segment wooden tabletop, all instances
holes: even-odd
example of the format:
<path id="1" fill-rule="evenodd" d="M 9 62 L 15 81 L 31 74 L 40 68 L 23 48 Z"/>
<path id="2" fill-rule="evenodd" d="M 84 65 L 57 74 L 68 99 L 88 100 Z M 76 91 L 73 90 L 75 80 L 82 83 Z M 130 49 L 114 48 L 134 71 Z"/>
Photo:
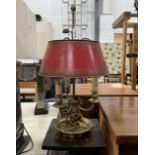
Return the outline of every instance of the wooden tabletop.
<path id="1" fill-rule="evenodd" d="M 19 82 L 19 87 L 22 88 L 36 88 L 37 86 L 37 82 L 31 82 L 27 81 L 29 82 Z"/>
<path id="2" fill-rule="evenodd" d="M 101 108 L 104 112 L 107 118 L 110 125 L 116 136 L 116 139 L 117 143 L 121 143 L 125 140 L 128 140 L 133 143 L 137 143 L 138 139 L 138 101 L 137 97 L 100 97 L 100 106 Z"/>
<path id="3" fill-rule="evenodd" d="M 36 94 L 36 89 L 34 88 L 20 88 L 20 94 Z"/>
<path id="4" fill-rule="evenodd" d="M 102 84 L 98 84 L 98 95 L 101 96 L 137 96 L 137 91 L 134 90 L 129 86 L 124 85 L 119 83 L 115 84 L 109 84 L 111 83 L 105 84 L 106 83 Z M 92 84 L 76 84 L 75 88 L 75 92 L 76 96 L 91 96 L 92 86 Z"/>

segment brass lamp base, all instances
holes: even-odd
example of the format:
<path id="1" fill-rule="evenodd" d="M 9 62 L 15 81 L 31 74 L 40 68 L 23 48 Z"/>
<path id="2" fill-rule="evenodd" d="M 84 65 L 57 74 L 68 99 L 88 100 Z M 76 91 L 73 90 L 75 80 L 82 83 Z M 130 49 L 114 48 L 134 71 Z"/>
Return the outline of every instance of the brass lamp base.
<path id="1" fill-rule="evenodd" d="M 90 131 L 91 131 L 91 130 L 93 126 L 93 124 L 89 119 L 81 117 L 83 118 L 79 121 L 75 123 L 77 124 L 73 124 L 66 118 L 64 118 L 58 121 L 55 127 L 56 127 L 57 131 L 58 131 L 62 134 L 69 137 L 74 137 L 72 138 L 79 136 L 81 136 Z"/>

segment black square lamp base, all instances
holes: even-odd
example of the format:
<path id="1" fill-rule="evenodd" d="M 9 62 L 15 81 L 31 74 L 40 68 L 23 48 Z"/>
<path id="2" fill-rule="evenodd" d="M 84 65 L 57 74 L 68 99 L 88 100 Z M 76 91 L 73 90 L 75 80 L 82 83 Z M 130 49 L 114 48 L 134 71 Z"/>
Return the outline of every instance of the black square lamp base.
<path id="1" fill-rule="evenodd" d="M 39 102 L 38 105 L 37 103 L 34 111 L 34 115 L 39 115 L 48 114 L 48 103 L 44 103 L 44 107 L 39 107 Z"/>
<path id="2" fill-rule="evenodd" d="M 42 145 L 42 149 L 47 150 L 48 150 L 48 154 L 46 155 L 57 155 L 55 154 L 64 155 L 100 155 L 105 153 L 105 137 L 100 128 L 99 127 L 99 123 L 97 119 L 91 119 L 92 122 L 94 126 L 91 132 L 84 136 L 75 138 L 67 138 L 61 134 L 56 130 L 55 125 L 56 124 L 58 120 L 54 119 L 53 119 L 46 134 L 45 138 Z"/>

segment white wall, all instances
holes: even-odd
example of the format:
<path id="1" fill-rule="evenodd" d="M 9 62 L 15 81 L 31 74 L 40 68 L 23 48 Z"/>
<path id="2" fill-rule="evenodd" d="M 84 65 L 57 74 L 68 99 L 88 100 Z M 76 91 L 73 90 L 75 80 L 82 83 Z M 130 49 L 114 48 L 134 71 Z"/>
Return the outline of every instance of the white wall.
<path id="1" fill-rule="evenodd" d="M 63 14 L 62 8 L 62 4 L 63 6 L 62 0 L 24 0 L 34 13 L 35 14 L 40 14 L 45 21 L 51 22 L 52 30 L 52 39 L 62 39 L 64 38 L 64 34 L 62 32 L 62 12 Z M 133 7 L 134 1 L 135 0 L 103 0 L 104 2 L 103 4 L 105 4 L 109 7 L 108 8 L 104 8 L 104 5 L 103 6 L 103 13 L 101 19 L 100 28 L 101 26 L 100 33 L 100 41 L 103 42 L 113 42 L 112 37 L 113 39 L 113 33 L 119 33 L 123 31 L 118 29 L 113 30 L 111 26 L 112 22 L 124 11 L 133 11 L 134 9 L 134 5 Z M 88 27 L 86 33 L 86 37 L 93 40 L 94 38 L 94 6 L 95 0 L 88 0 Z M 104 13 L 108 13 L 112 15 L 104 15 Z"/>
<path id="2" fill-rule="evenodd" d="M 134 7 L 134 0 L 110 0 L 110 8 L 113 15 L 113 22 L 122 12 L 126 11 L 130 11 L 133 12 L 135 10 Z M 122 29 L 114 29 L 114 33 L 121 33 L 122 31 Z M 132 32 L 131 28 L 129 31 L 128 29 L 129 33 L 133 33 Z"/>
<path id="3" fill-rule="evenodd" d="M 45 21 L 51 22 L 52 28 L 53 28 L 52 39 L 63 39 L 64 37 L 64 35 L 62 33 L 62 4 L 63 6 L 62 0 L 24 0 L 25 2 L 31 9 L 34 13 L 35 14 L 40 14 Z M 94 39 L 94 0 L 88 0 L 88 28 L 86 34 L 87 35 L 86 37 L 90 39 Z"/>
<path id="4" fill-rule="evenodd" d="M 113 16 L 114 15 L 110 15 L 106 14 L 107 15 L 101 15 L 100 18 L 100 42 L 103 43 L 113 43 L 114 41 L 114 32 L 112 28 Z"/>
<path id="5" fill-rule="evenodd" d="M 22 0 L 17 0 L 16 3 L 16 58 L 35 58 L 37 54 L 36 45 L 36 23 L 34 14 L 32 12 L 25 4 Z"/>
<path id="6" fill-rule="evenodd" d="M 30 7 L 34 14 L 41 14 L 44 20 L 49 20 L 49 18 L 51 11 L 50 13 L 51 7 L 51 0 L 24 0 L 25 2 L 28 6 L 29 7 Z M 60 0 L 55 0 L 56 2 Z"/>
<path id="7" fill-rule="evenodd" d="M 117 18 L 122 12 L 127 11 L 134 11 L 134 5 L 133 7 L 134 3 L 134 0 L 109 0 L 110 4 L 109 7 L 110 5 L 110 11 L 114 16 L 114 18 Z"/>
<path id="8" fill-rule="evenodd" d="M 134 10 L 134 0 L 102 0 L 104 1 L 103 5 L 102 14 L 100 17 L 100 42 L 105 43 L 112 43 L 114 41 L 113 38 L 114 33 L 122 33 L 122 29 L 114 29 L 112 28 L 112 24 L 115 20 L 121 13 L 125 11 L 129 11 L 133 12 Z M 131 30 L 128 32 L 132 32 Z"/>
<path id="9" fill-rule="evenodd" d="M 95 23 L 95 18 L 94 20 L 95 16 L 95 11 L 94 7 L 95 5 L 95 1 L 93 0 L 88 0 L 88 27 L 87 34 L 87 38 L 94 40 L 95 36 L 94 32 L 95 33 L 94 31 L 95 29 L 94 21 Z"/>

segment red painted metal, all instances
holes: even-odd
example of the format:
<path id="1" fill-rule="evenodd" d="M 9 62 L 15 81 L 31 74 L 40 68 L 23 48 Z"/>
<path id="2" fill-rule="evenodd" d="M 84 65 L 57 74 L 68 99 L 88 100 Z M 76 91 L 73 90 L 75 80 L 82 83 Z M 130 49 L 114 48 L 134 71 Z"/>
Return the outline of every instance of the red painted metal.
<path id="1" fill-rule="evenodd" d="M 42 75 L 52 77 L 92 77 L 105 75 L 108 71 L 99 43 L 95 41 L 85 40 L 56 40 L 48 42 L 48 46 L 40 69 L 40 75 Z"/>

